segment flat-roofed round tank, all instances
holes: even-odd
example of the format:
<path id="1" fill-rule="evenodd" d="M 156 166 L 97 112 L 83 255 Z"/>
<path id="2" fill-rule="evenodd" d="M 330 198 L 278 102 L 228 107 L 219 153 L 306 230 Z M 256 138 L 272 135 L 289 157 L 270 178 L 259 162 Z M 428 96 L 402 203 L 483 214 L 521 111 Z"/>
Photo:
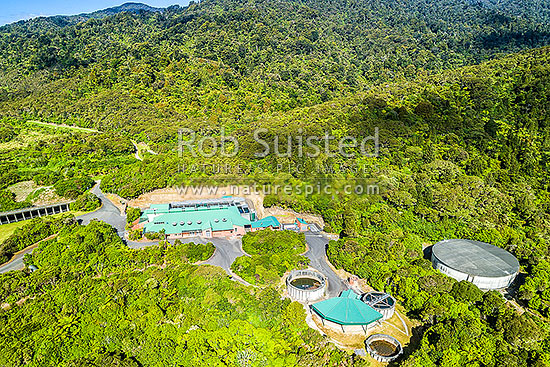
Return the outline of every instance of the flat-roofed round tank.
<path id="1" fill-rule="evenodd" d="M 451 239 L 438 242 L 433 246 L 431 260 L 434 268 L 451 277 L 459 281 L 466 280 L 485 290 L 507 288 L 514 280 L 519 271 L 519 262 L 512 254 L 503 249 L 484 242 L 460 239 Z"/>

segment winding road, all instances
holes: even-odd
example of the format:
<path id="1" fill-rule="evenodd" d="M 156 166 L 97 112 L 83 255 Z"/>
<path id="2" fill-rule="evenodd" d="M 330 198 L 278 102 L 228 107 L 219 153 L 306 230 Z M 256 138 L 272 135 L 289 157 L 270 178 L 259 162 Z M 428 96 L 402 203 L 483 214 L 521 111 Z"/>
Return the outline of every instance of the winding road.
<path id="1" fill-rule="evenodd" d="M 120 211 L 103 193 L 100 188 L 100 181 L 89 191 L 100 199 L 102 205 L 98 210 L 75 217 L 81 224 L 86 225 L 90 223 L 90 221 L 94 219 L 102 221 L 110 225 L 116 229 L 120 237 L 124 237 L 126 221 L 126 216 L 120 213 Z"/>
<path id="2" fill-rule="evenodd" d="M 102 201 L 102 205 L 98 210 L 75 217 L 81 224 L 86 225 L 92 220 L 100 220 L 114 227 L 119 235 L 130 248 L 139 249 L 155 245 L 159 242 L 137 242 L 126 240 L 125 235 L 126 216 L 104 195 L 100 188 L 99 182 L 90 190 Z M 304 255 L 310 259 L 310 266 L 316 269 L 326 276 L 328 281 L 327 295 L 331 297 L 337 296 L 347 288 L 344 283 L 327 262 L 326 250 L 329 240 L 320 233 L 307 232 L 305 237 L 309 250 Z M 237 257 L 246 255 L 243 250 L 241 238 L 213 238 L 192 237 L 179 240 L 185 243 L 189 242 L 202 243 L 212 242 L 216 248 L 212 257 L 204 263 L 223 268 L 229 276 L 233 276 L 230 267 Z M 0 273 L 16 270 L 24 269 L 23 259 L 24 255 L 32 252 L 32 249 L 27 249 L 15 255 L 10 262 L 0 265 Z M 170 243 L 175 242 L 171 239 Z"/>
<path id="3" fill-rule="evenodd" d="M 340 277 L 333 271 L 326 258 L 326 250 L 329 240 L 321 234 L 308 232 L 305 236 L 306 238 L 306 242 L 309 248 L 305 254 L 310 260 L 310 266 L 324 274 L 328 281 L 327 294 L 330 297 L 337 297 L 342 291 L 347 289 L 347 287 Z"/>

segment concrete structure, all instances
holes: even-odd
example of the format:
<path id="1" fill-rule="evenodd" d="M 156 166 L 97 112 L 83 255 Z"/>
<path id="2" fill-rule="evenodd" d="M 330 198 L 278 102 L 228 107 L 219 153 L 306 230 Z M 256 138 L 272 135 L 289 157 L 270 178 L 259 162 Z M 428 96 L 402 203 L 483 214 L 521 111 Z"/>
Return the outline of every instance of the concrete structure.
<path id="1" fill-rule="evenodd" d="M 326 280 L 323 275 L 315 271 L 309 270 L 293 270 L 286 279 L 287 290 L 290 297 L 294 300 L 301 302 L 313 302 L 318 300 L 324 296 L 326 288 Z"/>
<path id="2" fill-rule="evenodd" d="M 196 236 L 209 238 L 216 237 L 222 237 L 241 236 L 248 232 L 266 229 L 279 230 L 281 226 L 277 219 L 272 216 L 257 220 L 249 219 L 256 217 L 254 210 L 249 207 L 243 198 L 236 198 L 227 197 L 220 199 L 197 200 L 166 204 L 154 204 L 144 211 L 137 224 L 132 229 L 143 229 L 144 233 L 152 232 L 163 233 L 170 239 L 192 237 Z"/>
<path id="3" fill-rule="evenodd" d="M 312 311 L 320 317 L 324 326 L 343 333 L 362 333 L 367 334 L 368 330 L 378 321 L 382 319 L 382 315 L 371 307 L 360 300 L 358 295 L 351 290 L 345 290 L 340 296 L 316 303 L 311 306 Z"/>
<path id="4" fill-rule="evenodd" d="M 32 207 L 6 212 L 0 213 L 0 225 L 5 224 L 12 223 L 44 216 L 56 214 L 69 211 L 70 209 L 70 202 L 61 203 L 44 206 Z"/>
<path id="5" fill-rule="evenodd" d="M 433 246 L 431 259 L 434 268 L 451 277 L 459 281 L 465 280 L 471 282 L 480 288 L 486 290 L 506 288 L 513 282 L 519 271 L 519 262 L 513 255 L 501 248 L 485 243 L 477 241 L 457 239 L 451 239 L 439 242 Z"/>
<path id="6" fill-rule="evenodd" d="M 392 317 L 395 311 L 395 299 L 388 294 L 381 292 L 374 291 L 363 295 L 362 300 L 378 312 L 383 315 L 383 320 L 386 320 Z"/>
<path id="7" fill-rule="evenodd" d="M 312 226 L 305 221 L 304 219 L 300 218 L 296 218 L 294 222 L 290 223 L 283 223 L 282 225 L 282 229 L 287 230 L 291 230 L 295 231 L 304 232 L 311 230 L 311 227 L 315 227 L 313 231 L 317 231 L 318 232 L 319 230 L 317 226 Z"/>
<path id="8" fill-rule="evenodd" d="M 385 334 L 374 334 L 369 336 L 365 342 L 365 346 L 368 353 L 376 360 L 383 363 L 388 363 L 393 361 L 399 357 L 403 353 L 403 349 L 400 342 L 393 337 Z"/>
<path id="9" fill-rule="evenodd" d="M 283 223 L 282 225 L 282 229 L 285 230 L 290 230 L 295 231 L 297 230 L 297 226 L 296 223 Z"/>

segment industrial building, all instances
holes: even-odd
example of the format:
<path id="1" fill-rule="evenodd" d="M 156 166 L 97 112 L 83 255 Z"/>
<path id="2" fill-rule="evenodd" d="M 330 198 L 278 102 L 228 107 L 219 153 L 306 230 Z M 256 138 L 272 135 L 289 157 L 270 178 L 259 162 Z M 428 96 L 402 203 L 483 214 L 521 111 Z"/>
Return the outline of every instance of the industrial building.
<path id="1" fill-rule="evenodd" d="M 459 281 L 465 280 L 473 283 L 481 289 L 488 290 L 505 288 L 509 286 L 514 280 L 519 271 L 519 262 L 512 254 L 505 250 L 495 246 L 482 242 L 470 240 L 458 239 L 451 239 L 438 242 L 433 246 L 431 260 L 434 268 L 451 277 Z"/>
<path id="2" fill-rule="evenodd" d="M 166 204 L 154 204 L 144 211 L 139 221 L 139 227 L 143 228 L 143 233 L 163 233 L 170 239 L 198 236 L 207 238 L 220 237 L 241 236 L 248 232 L 270 228 L 277 231 L 282 226 L 275 217 L 271 216 L 258 220 L 253 209 L 248 206 L 244 198 L 225 197 L 220 199 L 197 200 Z"/>

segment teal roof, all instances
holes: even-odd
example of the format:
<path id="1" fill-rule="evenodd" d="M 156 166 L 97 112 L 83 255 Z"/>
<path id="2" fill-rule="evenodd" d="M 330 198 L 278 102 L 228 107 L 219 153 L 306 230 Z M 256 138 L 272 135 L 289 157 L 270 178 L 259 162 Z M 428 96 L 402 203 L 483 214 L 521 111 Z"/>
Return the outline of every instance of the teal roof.
<path id="1" fill-rule="evenodd" d="M 339 297 L 352 298 L 359 299 L 360 297 L 360 296 L 356 294 L 353 290 L 349 289 L 342 292 Z"/>
<path id="2" fill-rule="evenodd" d="M 307 223 L 304 219 L 300 218 L 296 218 L 296 219 L 298 222 L 303 224 L 307 224 Z"/>
<path id="3" fill-rule="evenodd" d="M 273 228 L 281 227 L 281 225 L 275 216 L 269 216 L 262 219 L 255 221 L 251 224 L 252 228 L 266 228 L 270 226 L 275 227 Z"/>
<path id="4" fill-rule="evenodd" d="M 236 207 L 231 206 L 219 209 L 191 210 L 177 210 L 172 209 L 169 213 L 162 214 L 154 218 L 153 222 L 145 224 L 144 229 L 145 232 L 160 232 L 163 228 L 166 234 L 174 234 L 192 231 L 199 231 L 212 228 L 213 231 L 232 230 L 234 225 L 243 226 L 251 223 L 250 221 L 242 217 Z"/>
<path id="5" fill-rule="evenodd" d="M 150 207 L 150 209 L 156 210 L 167 211 L 170 209 L 170 204 L 151 204 Z"/>
<path id="6" fill-rule="evenodd" d="M 356 298 L 345 296 L 340 296 L 316 303 L 311 306 L 315 312 L 325 319 L 341 325 L 368 325 L 382 318 L 381 314 L 365 303 Z"/>

